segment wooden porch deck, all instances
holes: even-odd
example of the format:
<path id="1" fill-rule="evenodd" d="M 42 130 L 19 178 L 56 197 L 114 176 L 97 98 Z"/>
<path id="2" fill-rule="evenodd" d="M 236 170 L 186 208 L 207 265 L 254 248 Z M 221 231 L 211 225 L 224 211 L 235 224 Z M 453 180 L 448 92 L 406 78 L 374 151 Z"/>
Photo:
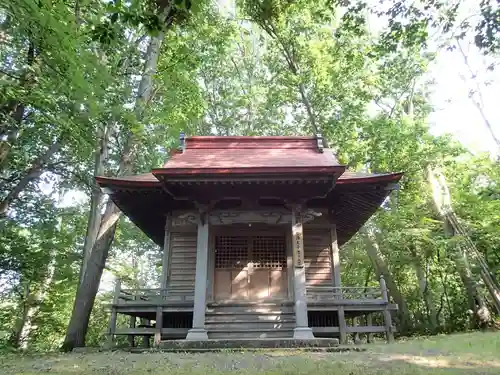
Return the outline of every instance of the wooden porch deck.
<path id="1" fill-rule="evenodd" d="M 306 290 L 309 324 L 316 337 L 339 337 L 341 344 L 346 343 L 348 334 L 354 334 L 354 342 L 358 339 L 359 334 L 366 334 L 369 342 L 374 333 L 385 333 L 388 341 L 392 341 L 395 328 L 392 324 L 391 311 L 397 310 L 397 304 L 390 303 L 384 281 L 382 278 L 380 287 L 337 287 L 311 286 Z M 115 335 L 125 335 L 129 337 L 130 344 L 134 346 L 134 336 L 143 336 L 149 344 L 149 338 L 153 336 L 155 343 L 168 339 L 185 339 L 188 331 L 191 327 L 194 301 L 192 289 L 181 290 L 176 289 L 174 293 L 166 289 L 122 289 L 118 280 L 111 305 L 111 317 L 108 332 L 109 342 L 113 342 Z M 209 337 L 220 339 L 224 334 L 239 338 L 250 337 L 254 331 L 257 338 L 288 337 L 295 327 L 294 301 L 282 299 L 264 299 L 256 301 L 227 300 L 221 301 L 207 301 L 207 316 L 206 321 Z M 118 314 L 129 315 L 129 327 L 117 327 Z"/>

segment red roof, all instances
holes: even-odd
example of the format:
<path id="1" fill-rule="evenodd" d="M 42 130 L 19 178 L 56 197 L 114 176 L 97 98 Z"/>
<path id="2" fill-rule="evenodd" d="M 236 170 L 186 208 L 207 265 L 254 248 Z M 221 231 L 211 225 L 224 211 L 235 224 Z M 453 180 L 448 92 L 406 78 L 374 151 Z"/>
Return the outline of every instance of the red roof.
<path id="1" fill-rule="evenodd" d="M 319 148 L 316 137 L 226 137 L 197 136 L 186 138 L 184 152 L 173 154 L 163 167 L 154 170 L 153 174 L 180 174 L 221 173 L 276 172 L 280 173 L 287 172 L 332 172 L 345 169 L 338 161 L 331 150 Z"/>
<path id="2" fill-rule="evenodd" d="M 328 208 L 336 217 L 339 245 L 348 240 L 378 208 L 402 175 L 398 173 L 375 174 L 345 171 L 345 166 L 339 164 L 332 151 L 328 149 L 322 149 L 315 137 L 188 137 L 183 152 L 173 152 L 164 166 L 151 172 L 133 176 L 107 177 L 96 177 L 98 184 L 110 193 L 111 198 L 126 215 L 160 246 L 163 242 L 164 232 L 164 213 L 170 210 L 194 210 L 194 199 L 177 199 L 181 196 L 207 198 L 220 196 L 241 197 L 245 195 L 265 196 L 310 197 L 307 203 L 314 207 Z M 260 181 L 255 175 L 271 180 L 300 181 L 296 185 L 267 183 L 257 185 Z M 248 177 L 249 184 L 227 184 L 225 180 L 233 176 L 236 180 L 243 181 Z M 191 182 L 199 177 L 202 183 Z"/>

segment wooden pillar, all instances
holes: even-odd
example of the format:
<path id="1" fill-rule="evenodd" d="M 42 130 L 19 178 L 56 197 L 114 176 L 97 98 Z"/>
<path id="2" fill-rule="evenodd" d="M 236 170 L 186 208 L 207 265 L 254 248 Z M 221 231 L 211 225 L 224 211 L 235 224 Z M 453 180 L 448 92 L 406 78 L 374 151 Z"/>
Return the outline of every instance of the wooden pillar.
<path id="1" fill-rule="evenodd" d="M 304 260 L 303 229 L 301 210 L 301 206 L 295 206 L 292 210 L 292 244 L 294 265 L 293 263 L 294 283 L 295 315 L 296 321 L 296 327 L 294 330 L 294 339 L 313 339 L 314 337 L 312 330 L 308 325 L 307 301 L 306 292 L 306 280 Z"/>
<path id="2" fill-rule="evenodd" d="M 188 332 L 186 339 L 189 340 L 209 340 L 205 326 L 206 296 L 207 292 L 208 262 L 208 251 L 209 229 L 208 216 L 201 212 L 198 222 L 197 245 L 196 265 L 195 286 L 193 318 L 192 328 Z"/>
<path id="3" fill-rule="evenodd" d="M 346 325 L 344 306 L 339 306 L 338 311 L 338 322 L 339 326 L 340 344 L 343 345 L 347 344 L 347 323 Z"/>
<path id="4" fill-rule="evenodd" d="M 392 320 L 390 312 L 388 309 L 388 306 L 389 302 L 387 289 L 385 280 L 382 274 L 380 277 L 380 286 L 382 294 L 382 299 L 383 299 L 385 303 L 383 313 L 385 328 L 386 334 L 386 338 L 389 343 L 394 341 L 394 336 L 392 330 Z"/>
<path id="5" fill-rule="evenodd" d="M 341 277 L 340 264 L 339 249 L 337 235 L 336 225 L 337 224 L 333 223 L 330 230 L 331 246 L 332 271 L 333 286 L 340 288 L 341 286 Z"/>
<path id="6" fill-rule="evenodd" d="M 115 285 L 112 304 L 111 310 L 111 314 L 108 331 L 108 346 L 112 346 L 114 342 L 114 336 L 116 331 L 117 317 L 117 306 L 121 289 L 121 280 L 117 278 Z"/>
<path id="7" fill-rule="evenodd" d="M 366 317 L 366 325 L 369 327 L 373 326 L 372 315 L 372 313 L 368 313 Z M 369 332 L 367 334 L 367 343 L 373 343 L 373 333 Z"/>
<path id="8" fill-rule="evenodd" d="M 168 281 L 170 262 L 170 255 L 171 247 L 170 249 L 171 235 L 171 213 L 169 212 L 166 216 L 164 241 L 162 261 L 162 272 L 160 284 L 160 289 L 166 289 Z M 162 297 L 166 294 L 161 293 Z"/>

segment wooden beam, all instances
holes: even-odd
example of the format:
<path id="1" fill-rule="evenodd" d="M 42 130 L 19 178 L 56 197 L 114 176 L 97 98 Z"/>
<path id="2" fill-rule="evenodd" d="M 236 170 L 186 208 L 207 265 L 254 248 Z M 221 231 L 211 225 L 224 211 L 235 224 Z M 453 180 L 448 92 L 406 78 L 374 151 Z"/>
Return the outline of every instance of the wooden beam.
<path id="1" fill-rule="evenodd" d="M 346 333 L 381 333 L 385 332 L 385 326 L 346 326 Z M 334 327 L 312 327 L 313 333 L 340 333 L 340 327 Z"/>
<path id="2" fill-rule="evenodd" d="M 340 263 L 339 250 L 336 225 L 337 224 L 333 223 L 330 230 L 331 243 L 332 273 L 334 287 L 341 287 L 341 278 Z"/>
<path id="3" fill-rule="evenodd" d="M 385 332 L 385 327 L 383 326 L 349 326 L 351 327 L 347 327 L 347 332 L 352 333 L 358 334 L 361 333 L 381 333 Z"/>
<path id="4" fill-rule="evenodd" d="M 170 263 L 171 239 L 171 227 L 172 215 L 169 211 L 166 216 L 165 225 L 165 230 L 163 251 L 162 264 L 162 271 L 160 289 L 166 289 L 168 281 Z"/>

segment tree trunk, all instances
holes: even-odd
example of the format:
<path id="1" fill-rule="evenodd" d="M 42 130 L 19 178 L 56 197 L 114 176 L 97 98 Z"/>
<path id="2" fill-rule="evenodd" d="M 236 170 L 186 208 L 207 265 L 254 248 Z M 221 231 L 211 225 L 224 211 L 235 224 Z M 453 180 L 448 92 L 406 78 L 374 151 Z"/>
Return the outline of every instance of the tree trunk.
<path id="1" fill-rule="evenodd" d="M 33 327 L 32 323 L 46 297 L 48 291 L 52 283 L 55 271 L 56 253 L 52 252 L 45 276 L 38 290 L 35 294 L 32 294 L 28 304 L 23 326 L 19 338 L 19 347 L 22 349 L 27 349 L 32 331 Z"/>
<path id="2" fill-rule="evenodd" d="M 117 223 L 120 216 L 119 209 L 109 199 L 101 223 L 98 235 L 93 247 L 83 278 L 82 283 L 78 286 L 73 309 L 66 335 L 62 348 L 65 351 L 70 351 L 75 347 L 80 347 L 85 346 L 85 338 L 92 309 L 99 286 L 102 274 L 112 241 L 113 241 Z"/>
<path id="3" fill-rule="evenodd" d="M 19 314 L 16 320 L 11 334 L 9 340 L 10 343 L 13 347 L 18 348 L 21 346 L 21 335 L 27 318 L 27 314 L 29 309 L 29 301 L 31 297 L 31 291 L 29 282 L 28 281 L 24 287 L 24 291 L 23 295 L 19 304 Z"/>
<path id="4" fill-rule="evenodd" d="M 433 193 L 433 199 L 434 207 L 438 215 L 442 218 L 445 234 L 450 237 L 454 236 L 458 234 L 464 238 L 465 242 L 458 245 L 453 257 L 456 267 L 466 291 L 469 303 L 469 307 L 474 313 L 475 320 L 481 324 L 485 324 L 491 318 L 491 314 L 475 283 L 469 261 L 468 252 L 472 253 L 480 268 L 480 275 L 487 286 L 495 305 L 500 313 L 500 291 L 490 274 L 488 267 L 477 249 L 470 238 L 460 224 L 452 208 L 451 201 L 451 196 L 444 177 L 442 173 L 429 167 L 427 171 L 428 177 Z"/>
<path id="5" fill-rule="evenodd" d="M 382 274 L 383 275 L 388 289 L 388 293 L 393 299 L 398 306 L 399 330 L 403 333 L 408 332 L 412 327 L 410 313 L 406 301 L 397 286 L 390 272 L 383 255 L 380 250 L 374 233 L 368 228 L 364 229 L 366 236 L 366 245 L 367 253 L 373 265 L 375 273 L 378 280 Z"/>
<path id="6" fill-rule="evenodd" d="M 31 167 L 26 171 L 24 175 L 7 195 L 0 203 L 0 217 L 5 216 L 7 213 L 10 205 L 28 185 L 31 182 L 39 178 L 43 171 L 43 167 L 54 154 L 60 149 L 61 145 L 61 141 L 57 139 L 47 150 L 33 162 Z"/>
<path id="7" fill-rule="evenodd" d="M 80 283 L 82 283 L 89 257 L 92 249 L 97 237 L 101 220 L 100 208 L 103 195 L 99 187 L 93 180 L 92 183 L 92 188 L 89 214 L 86 235 L 82 252 L 82 265 L 80 271 Z M 104 173 L 104 163 L 107 158 L 110 134 L 114 125 L 113 126 L 113 121 L 110 121 L 105 128 L 99 126 L 98 133 L 98 146 L 95 151 L 94 168 L 94 176 L 102 176 Z"/>
<path id="8" fill-rule="evenodd" d="M 33 288 L 33 284 L 30 283 L 26 286 L 23 300 L 20 309 L 20 314 L 15 326 L 14 331 L 11 337 L 11 342 L 13 346 L 24 350 L 28 348 L 29 341 L 33 326 L 32 323 L 38 312 L 43 302 L 52 283 L 55 271 L 56 255 L 54 249 L 50 255 L 50 259 L 45 273 L 37 288 Z"/>
<path id="9" fill-rule="evenodd" d="M 90 254 L 82 281 L 77 290 L 72 314 L 62 348 L 65 351 L 69 351 L 76 347 L 85 347 L 85 337 L 96 294 L 98 290 L 102 274 L 121 213 L 111 200 L 109 200 L 100 224 L 98 235 Z M 136 117 L 139 122 L 144 110 L 151 97 L 153 76 L 156 71 L 161 44 L 164 37 L 164 32 L 160 32 L 156 37 L 152 37 L 149 44 L 142 78 L 138 90 L 135 106 Z M 120 160 L 119 175 L 131 174 L 136 141 L 132 134 L 130 133 L 124 146 Z"/>
<path id="10" fill-rule="evenodd" d="M 14 99 L 9 101 L 8 103 L 0 108 L 0 113 L 2 116 L 2 121 L 4 122 L 0 127 L 0 171 L 2 170 L 14 142 L 16 142 L 20 131 L 20 126 L 23 120 L 26 104 Z M 29 75 L 31 67 L 34 63 L 35 59 L 35 47 L 33 42 L 30 42 L 28 48 L 26 60 L 27 69 L 25 69 L 19 81 L 20 86 L 25 88 L 30 84 Z M 9 126 L 8 122 L 14 121 L 14 126 Z"/>
<path id="11" fill-rule="evenodd" d="M 488 265 L 479 251 L 460 223 L 455 213 L 452 211 L 446 213 L 444 220 L 448 223 L 448 227 L 452 228 L 454 235 L 459 235 L 463 237 L 465 241 L 463 247 L 466 253 L 480 270 L 480 276 L 487 289 L 498 314 L 500 314 L 500 287 L 491 272 Z"/>
<path id="12" fill-rule="evenodd" d="M 425 273 L 420 261 L 414 253 L 416 259 L 414 263 L 415 270 L 419 285 L 420 294 L 423 300 L 425 305 L 428 323 L 430 328 L 431 332 L 435 332 L 438 326 L 437 319 L 437 315 L 433 299 L 428 286 L 428 281 Z"/>

